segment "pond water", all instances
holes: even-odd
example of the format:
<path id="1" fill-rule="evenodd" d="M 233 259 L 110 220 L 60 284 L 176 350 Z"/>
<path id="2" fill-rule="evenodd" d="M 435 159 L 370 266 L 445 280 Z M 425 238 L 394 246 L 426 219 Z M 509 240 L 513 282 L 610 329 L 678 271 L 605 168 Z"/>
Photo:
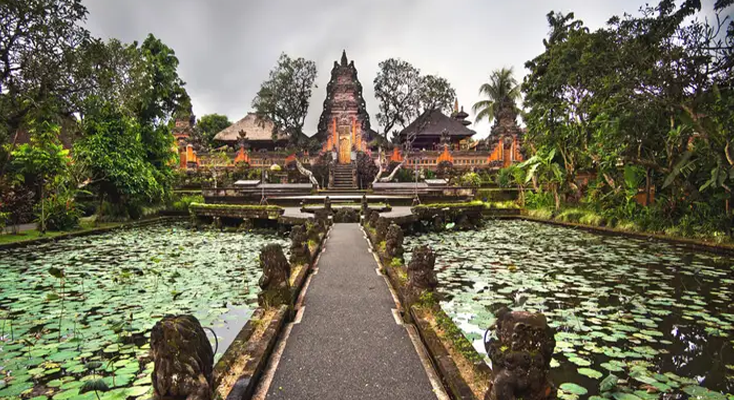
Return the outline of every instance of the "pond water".
<path id="1" fill-rule="evenodd" d="M 150 375 L 153 365 L 139 360 L 148 354 L 150 329 L 165 314 L 191 313 L 216 333 L 218 342 L 217 359 L 225 351 L 256 306 L 260 271 L 257 259 L 260 248 L 268 243 L 280 243 L 287 249 L 287 241 L 273 234 L 229 233 L 190 230 L 185 222 L 134 228 L 0 252 L 0 371 L 4 378 L 0 383 L 0 398 L 43 396 L 59 400 L 71 398 L 97 398 L 93 391 L 80 396 L 78 391 L 86 380 L 103 378 L 111 390 L 98 395 L 103 399 L 147 398 L 150 390 Z M 216 346 L 214 336 L 208 331 L 212 345 Z"/>
<path id="2" fill-rule="evenodd" d="M 734 399 L 734 378 L 734 261 L 729 257 L 687 251 L 665 243 L 606 236 L 527 221 L 490 221 L 479 231 L 436 233 L 406 238 L 406 251 L 416 245 L 429 244 L 437 253 L 436 263 L 442 307 L 481 353 L 485 355 L 482 334 L 494 321 L 493 311 L 504 305 L 514 309 L 543 312 L 556 330 L 556 346 L 551 375 L 563 398 L 586 398 L 600 393 L 600 384 L 608 397 L 628 400 L 666 398 Z M 602 383 L 611 373 L 620 378 L 616 386 Z"/>

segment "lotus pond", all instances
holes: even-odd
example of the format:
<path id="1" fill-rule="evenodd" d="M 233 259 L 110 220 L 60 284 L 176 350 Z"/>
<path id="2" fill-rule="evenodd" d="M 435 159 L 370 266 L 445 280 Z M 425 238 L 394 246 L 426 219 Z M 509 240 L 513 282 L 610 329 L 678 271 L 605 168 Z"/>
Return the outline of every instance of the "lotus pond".
<path id="1" fill-rule="evenodd" d="M 150 329 L 165 314 L 191 313 L 216 333 L 217 340 L 210 334 L 213 347 L 218 345 L 217 358 L 224 352 L 256 307 L 260 271 L 257 259 L 260 248 L 267 243 L 287 244 L 287 240 L 268 234 L 191 231 L 184 222 L 134 228 L 0 252 L 0 373 L 0 398 L 75 399 L 97 399 L 94 391 L 79 395 L 79 389 L 86 381 L 102 379 L 111 390 L 98 393 L 101 399 L 122 399 L 149 396 L 152 365 L 147 359 Z"/>
<path id="2" fill-rule="evenodd" d="M 650 399 L 734 399 L 734 365 L 734 262 L 728 257 L 687 251 L 665 243 L 606 236 L 527 221 L 490 221 L 480 231 L 435 233 L 406 238 L 406 249 L 428 243 L 437 253 L 436 263 L 442 307 L 481 354 L 485 354 L 482 335 L 494 321 L 493 312 L 503 305 L 515 309 L 543 312 L 557 332 L 551 375 L 563 399 L 604 397 L 625 400 Z"/>

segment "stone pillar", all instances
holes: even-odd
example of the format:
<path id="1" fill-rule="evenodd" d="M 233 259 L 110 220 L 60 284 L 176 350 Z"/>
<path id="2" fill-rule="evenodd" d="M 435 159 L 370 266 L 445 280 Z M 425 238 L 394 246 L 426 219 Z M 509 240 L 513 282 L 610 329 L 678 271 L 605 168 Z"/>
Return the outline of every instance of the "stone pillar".
<path id="1" fill-rule="evenodd" d="M 367 195 L 363 195 L 361 201 L 361 213 L 366 216 L 366 213 L 368 209 L 368 202 L 366 196 Z"/>
<path id="2" fill-rule="evenodd" d="M 220 217 L 216 216 L 212 218 L 212 227 L 216 229 L 222 229 L 222 222 Z"/>
<path id="3" fill-rule="evenodd" d="M 387 233 L 390 222 L 384 217 L 379 217 L 375 226 L 375 238 L 378 244 L 379 243 L 385 240 Z"/>
<path id="4" fill-rule="evenodd" d="M 324 209 L 329 212 L 332 212 L 331 201 L 329 197 L 330 196 L 326 196 L 324 200 Z"/>
<path id="5" fill-rule="evenodd" d="M 402 258 L 404 251 L 403 246 L 404 236 L 402 228 L 396 224 L 392 223 L 389 227 L 387 232 L 386 239 L 386 251 L 387 255 L 391 258 Z"/>
<path id="6" fill-rule="evenodd" d="M 292 227 L 290 234 L 291 243 L 290 248 L 290 261 L 291 265 L 306 265 L 310 263 L 311 259 L 310 251 L 308 245 L 308 238 L 305 229 L 302 225 L 296 225 Z"/>
<path id="7" fill-rule="evenodd" d="M 151 332 L 151 354 L 154 364 L 154 369 L 151 377 L 154 399 L 177 398 L 184 398 L 194 400 L 211 400 L 213 395 L 212 380 L 212 375 L 214 360 L 214 353 L 210 343 L 199 321 L 191 315 L 166 315 L 163 319 L 157 322 Z"/>
<path id="8" fill-rule="evenodd" d="M 258 304 L 264 308 L 275 307 L 291 304 L 291 290 L 289 281 L 290 275 L 290 266 L 280 245 L 276 244 L 265 245 L 261 251 L 259 258 L 260 266 L 263 272 L 259 282 L 261 291 L 258 295 Z"/>
<path id="9" fill-rule="evenodd" d="M 364 211 L 364 214 L 362 219 L 362 223 L 365 227 L 369 222 L 369 220 L 373 211 L 368 208 L 367 207 Z"/>
<path id="10" fill-rule="evenodd" d="M 557 399 L 557 389 L 549 378 L 550 363 L 555 345 L 554 330 L 548 326 L 545 316 L 540 313 L 533 313 L 522 311 L 512 311 L 503 307 L 497 314 L 496 331 L 496 338 L 485 343 L 487 353 L 492 362 L 493 372 L 488 391 L 485 396 L 485 400 L 525 399 L 530 400 L 544 400 Z"/>

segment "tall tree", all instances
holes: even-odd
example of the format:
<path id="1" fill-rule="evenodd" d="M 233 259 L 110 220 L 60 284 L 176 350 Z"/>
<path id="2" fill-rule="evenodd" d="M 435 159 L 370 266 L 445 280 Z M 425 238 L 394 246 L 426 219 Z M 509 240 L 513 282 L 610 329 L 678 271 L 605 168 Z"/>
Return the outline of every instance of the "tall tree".
<path id="1" fill-rule="evenodd" d="M 89 40 L 89 34 L 82 26 L 88 12 L 79 0 L 27 0 L 23 1 L 0 1 L 0 129 L 2 133 L 0 141 L 4 141 L 19 128 L 32 110 L 53 108 L 69 115 L 73 110 L 72 104 L 76 102 L 81 89 L 75 75 L 79 54 L 77 49 Z"/>
<path id="2" fill-rule="evenodd" d="M 203 142 L 208 146 L 215 146 L 213 139 L 215 135 L 232 124 L 226 115 L 216 114 L 209 114 L 203 116 L 197 121 L 195 129 L 201 136 Z"/>
<path id="3" fill-rule="evenodd" d="M 513 107 L 517 108 L 516 101 L 520 99 L 521 94 L 519 85 L 513 75 L 513 67 L 508 68 L 503 68 L 492 72 L 489 82 L 482 84 L 479 90 L 479 94 L 487 97 L 487 99 L 476 102 L 471 108 L 476 115 L 475 122 L 486 120 L 491 123 L 499 110 L 504 104 L 509 104 Z"/>
<path id="4" fill-rule="evenodd" d="M 421 83 L 419 95 L 420 112 L 432 109 L 437 109 L 446 114 L 451 114 L 453 105 L 456 95 L 456 91 L 446 79 L 435 75 L 426 75 L 421 78 Z"/>
<path id="5" fill-rule="evenodd" d="M 301 58 L 294 59 L 283 52 L 278 60 L 276 67 L 270 71 L 269 78 L 261 84 L 260 89 L 253 100 L 252 105 L 259 116 L 269 118 L 274 124 L 276 129 L 286 132 L 294 143 L 304 139 L 303 127 L 307 113 L 317 71 L 315 62 Z"/>
<path id="6" fill-rule="evenodd" d="M 375 97 L 379 102 L 379 111 L 376 116 L 378 122 L 383 128 L 383 134 L 386 139 L 396 125 L 406 127 L 418 114 L 422 81 L 419 70 L 406 61 L 390 58 L 378 64 L 379 70 L 374 82 Z"/>
<path id="7" fill-rule="evenodd" d="M 76 162 L 86 166 L 91 176 L 91 187 L 95 189 L 101 205 L 105 200 L 117 208 L 118 217 L 129 216 L 130 209 L 141 204 L 159 202 L 166 190 L 157 178 L 157 167 L 151 163 L 141 138 L 141 125 L 135 118 L 122 111 L 118 105 L 91 98 L 87 107 L 88 111 L 82 123 L 84 136 L 74 144 L 74 157 Z"/>

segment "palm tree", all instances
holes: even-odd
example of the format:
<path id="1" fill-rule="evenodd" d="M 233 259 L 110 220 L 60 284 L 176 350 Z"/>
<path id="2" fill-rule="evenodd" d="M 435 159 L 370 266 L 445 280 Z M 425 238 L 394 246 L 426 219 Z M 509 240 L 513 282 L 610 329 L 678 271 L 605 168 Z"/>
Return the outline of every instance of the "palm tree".
<path id="1" fill-rule="evenodd" d="M 517 110 L 515 103 L 520 97 L 520 87 L 513 75 L 513 67 L 493 71 L 488 82 L 481 85 L 478 93 L 487 97 L 487 99 L 479 101 L 473 105 L 472 110 L 476 115 L 475 122 L 478 122 L 484 119 L 491 123 L 494 119 L 503 104 L 510 103 Z"/>

